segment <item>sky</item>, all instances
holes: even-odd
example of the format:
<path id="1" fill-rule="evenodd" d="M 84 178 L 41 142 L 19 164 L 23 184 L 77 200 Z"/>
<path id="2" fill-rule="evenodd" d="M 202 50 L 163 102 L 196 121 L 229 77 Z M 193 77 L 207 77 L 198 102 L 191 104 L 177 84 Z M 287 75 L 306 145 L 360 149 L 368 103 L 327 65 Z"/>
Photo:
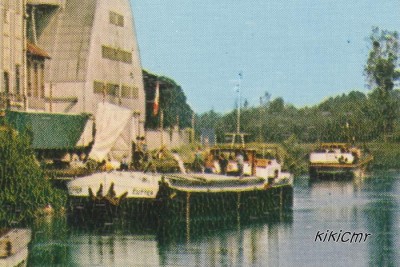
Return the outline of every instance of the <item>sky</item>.
<path id="1" fill-rule="evenodd" d="M 228 112 L 234 108 L 238 97 L 237 88 L 240 88 L 241 101 L 247 100 L 251 106 L 259 105 L 260 96 L 267 92 L 271 95 L 271 99 L 282 97 L 286 103 L 290 103 L 298 107 L 315 105 L 330 97 L 356 90 L 367 93 L 363 71 L 369 52 L 368 36 L 371 34 L 373 26 L 392 31 L 400 31 L 400 0 L 394 0 L 217 0 L 190 1 L 186 0 L 131 0 L 141 58 L 142 67 L 150 72 L 172 78 L 182 87 L 189 104 L 195 112 L 202 113 L 212 109 L 217 112 Z M 241 80 L 238 73 L 242 73 Z"/>

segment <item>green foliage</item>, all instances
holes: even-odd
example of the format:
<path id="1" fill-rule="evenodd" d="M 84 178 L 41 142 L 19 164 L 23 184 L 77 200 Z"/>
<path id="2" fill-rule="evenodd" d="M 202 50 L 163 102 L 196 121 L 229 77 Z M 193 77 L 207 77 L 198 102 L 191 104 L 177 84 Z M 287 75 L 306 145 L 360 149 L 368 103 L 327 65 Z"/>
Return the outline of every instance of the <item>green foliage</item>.
<path id="1" fill-rule="evenodd" d="M 160 92 L 159 103 L 159 111 L 163 110 L 164 117 L 163 128 L 172 127 L 177 125 L 181 128 L 190 127 L 191 125 L 192 116 L 193 112 L 191 108 L 187 103 L 186 97 L 181 87 L 173 80 L 167 77 L 156 75 L 143 70 L 144 83 L 146 94 L 146 128 L 155 129 L 160 128 L 160 112 L 156 115 L 153 114 L 153 107 L 155 95 L 155 91 L 157 80 L 159 83 Z"/>
<path id="2" fill-rule="evenodd" d="M 374 27 L 370 36 L 371 50 L 364 71 L 369 85 L 373 92 L 371 95 L 372 100 L 369 107 L 372 113 L 375 113 L 374 118 L 377 126 L 383 133 L 385 135 L 394 131 L 394 122 L 398 112 L 396 104 L 392 98 L 392 90 L 394 89 L 395 81 L 399 80 L 400 76 L 400 72 L 398 69 L 399 45 L 399 37 L 397 32 L 393 31 L 381 30 L 377 27 Z"/>
<path id="3" fill-rule="evenodd" d="M 284 162 L 284 167 L 290 171 L 292 173 L 296 175 L 303 173 L 306 173 L 308 170 L 308 154 L 309 150 L 304 150 L 304 146 L 300 145 L 298 138 L 294 135 L 291 135 L 288 139 L 283 142 L 283 146 L 286 151 L 287 151 L 287 156 Z"/>
<path id="4" fill-rule="evenodd" d="M 368 94 L 356 91 L 329 98 L 317 105 L 310 107 L 297 108 L 284 102 L 281 97 L 270 100 L 271 96 L 267 91 L 260 99 L 260 105 L 256 107 L 247 107 L 241 110 L 241 131 L 251 134 L 247 141 L 268 142 L 273 143 L 282 142 L 293 135 L 297 137 L 299 141 L 308 143 L 321 141 L 330 142 L 366 142 L 376 140 L 384 140 L 400 136 L 399 118 L 400 96 L 400 91 L 395 88 L 396 81 L 400 80 L 400 71 L 398 67 L 399 45 L 399 37 L 397 33 L 374 28 L 370 37 L 371 49 L 364 71 L 372 91 Z M 236 110 L 225 114 L 219 114 L 212 111 L 197 116 L 196 125 L 196 130 L 198 134 L 201 128 L 212 128 L 216 130 L 218 142 L 224 142 L 224 133 L 236 131 Z"/>
<path id="5" fill-rule="evenodd" d="M 325 142 L 366 142 L 376 140 L 382 140 L 384 136 L 381 125 L 388 119 L 393 120 L 393 129 L 395 133 L 400 130 L 398 117 L 394 113 L 386 112 L 385 106 L 377 104 L 376 90 L 367 95 L 361 92 L 353 91 L 352 92 L 329 98 L 317 105 L 310 107 L 297 108 L 289 104 L 284 104 L 283 99 L 272 100 L 269 105 L 262 105 L 258 107 L 250 107 L 241 111 L 241 131 L 249 133 L 248 142 L 258 142 L 281 143 L 293 135 L 302 143 Z M 201 128 L 214 128 L 217 135 L 218 142 L 224 142 L 224 133 L 236 131 L 236 110 L 222 115 L 214 111 L 210 111 L 197 116 L 196 123 L 196 132 L 199 133 Z M 391 90 L 388 102 L 393 109 L 397 109 L 400 105 L 400 90 Z"/>
<path id="6" fill-rule="evenodd" d="M 66 199 L 65 194 L 58 190 L 53 188 L 49 182 L 45 178 L 42 171 L 35 159 L 33 152 L 30 147 L 29 138 L 18 134 L 12 129 L 4 126 L 0 131 L 0 226 L 7 226 L 11 224 L 26 222 L 33 218 L 38 210 L 48 204 L 51 204 L 55 209 L 59 209 L 64 206 Z"/>

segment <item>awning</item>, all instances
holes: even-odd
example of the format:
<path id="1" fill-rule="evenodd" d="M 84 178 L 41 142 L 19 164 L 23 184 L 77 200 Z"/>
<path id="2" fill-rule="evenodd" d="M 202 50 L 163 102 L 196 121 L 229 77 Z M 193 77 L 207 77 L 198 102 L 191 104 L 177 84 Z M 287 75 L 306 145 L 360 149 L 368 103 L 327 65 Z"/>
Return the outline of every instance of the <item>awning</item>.
<path id="1" fill-rule="evenodd" d="M 88 120 L 89 116 L 88 114 L 74 114 L 54 113 L 34 112 L 6 111 L 6 120 L 10 126 L 14 127 L 18 132 L 23 133 L 27 131 L 32 134 L 32 148 L 37 149 L 71 149 L 75 148 Z"/>
<path id="2" fill-rule="evenodd" d="M 28 42 L 27 43 L 27 54 L 30 55 L 36 56 L 44 58 L 50 59 L 50 57 L 48 53 L 43 49 L 32 43 Z"/>

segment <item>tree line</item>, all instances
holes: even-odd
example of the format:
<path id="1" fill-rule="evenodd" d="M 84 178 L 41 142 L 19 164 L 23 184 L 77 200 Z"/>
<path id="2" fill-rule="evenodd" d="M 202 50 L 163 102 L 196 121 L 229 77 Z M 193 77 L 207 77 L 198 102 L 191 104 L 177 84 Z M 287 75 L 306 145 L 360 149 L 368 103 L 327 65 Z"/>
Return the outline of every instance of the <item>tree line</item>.
<path id="1" fill-rule="evenodd" d="M 260 99 L 260 105 L 256 107 L 241 106 L 241 131 L 250 134 L 248 141 L 267 142 L 282 142 L 292 136 L 303 142 L 362 142 L 378 140 L 387 140 L 400 141 L 399 109 L 400 105 L 400 90 L 394 88 L 400 77 L 398 61 L 399 51 L 399 38 L 397 32 L 384 30 L 374 27 L 369 38 L 370 51 L 364 69 L 364 74 L 370 91 L 366 94 L 359 91 L 355 91 L 330 98 L 314 106 L 297 108 L 289 103 L 285 103 L 283 98 L 279 97 L 270 101 L 270 96 L 267 91 Z M 237 111 L 234 110 L 226 114 L 221 114 L 212 110 L 196 116 L 196 131 L 199 135 L 202 128 L 211 128 L 215 130 L 219 142 L 223 141 L 225 132 L 236 132 Z"/>

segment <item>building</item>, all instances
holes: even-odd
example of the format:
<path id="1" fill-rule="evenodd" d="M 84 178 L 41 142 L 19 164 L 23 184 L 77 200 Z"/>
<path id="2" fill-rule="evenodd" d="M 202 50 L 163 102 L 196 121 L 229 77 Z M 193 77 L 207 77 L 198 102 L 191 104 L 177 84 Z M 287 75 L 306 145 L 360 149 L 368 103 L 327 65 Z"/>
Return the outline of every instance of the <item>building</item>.
<path id="1" fill-rule="evenodd" d="M 31 39 L 37 41 L 37 45 L 42 48 L 50 55 L 51 59 L 45 62 L 44 76 L 45 86 L 44 91 L 45 97 L 38 100 L 31 96 L 28 102 L 31 109 L 55 112 L 89 113 L 94 115 L 96 121 L 96 114 L 99 103 L 110 103 L 123 108 L 131 110 L 131 118 L 123 134 L 123 138 L 117 142 L 127 149 L 140 133 L 144 133 L 145 105 L 145 96 L 143 86 L 142 70 L 132 13 L 129 0 L 66 0 L 61 2 L 58 8 L 49 8 L 38 4 L 32 12 L 36 18 L 36 25 L 32 25 Z M 50 2 L 46 1 L 31 1 L 36 2 Z"/>
<path id="2" fill-rule="evenodd" d="M 0 72 L 0 109 L 22 110 L 32 112 L 75 114 L 88 114 L 92 115 L 77 145 L 86 146 L 92 141 L 92 134 L 100 104 L 115 105 L 114 111 L 119 109 L 130 116 L 126 124 L 112 151 L 116 156 L 128 153 L 137 137 L 144 134 L 145 106 L 145 93 L 143 87 L 142 70 L 131 8 L 129 0 L 0 0 Z"/>
<path id="3" fill-rule="evenodd" d="M 0 109 L 4 109 L 7 107 L 13 107 L 17 109 L 23 108 L 22 107 L 24 92 L 23 93 L 24 67 L 25 63 L 24 48 L 25 39 L 24 32 L 24 6 L 22 0 L 0 0 Z"/>

